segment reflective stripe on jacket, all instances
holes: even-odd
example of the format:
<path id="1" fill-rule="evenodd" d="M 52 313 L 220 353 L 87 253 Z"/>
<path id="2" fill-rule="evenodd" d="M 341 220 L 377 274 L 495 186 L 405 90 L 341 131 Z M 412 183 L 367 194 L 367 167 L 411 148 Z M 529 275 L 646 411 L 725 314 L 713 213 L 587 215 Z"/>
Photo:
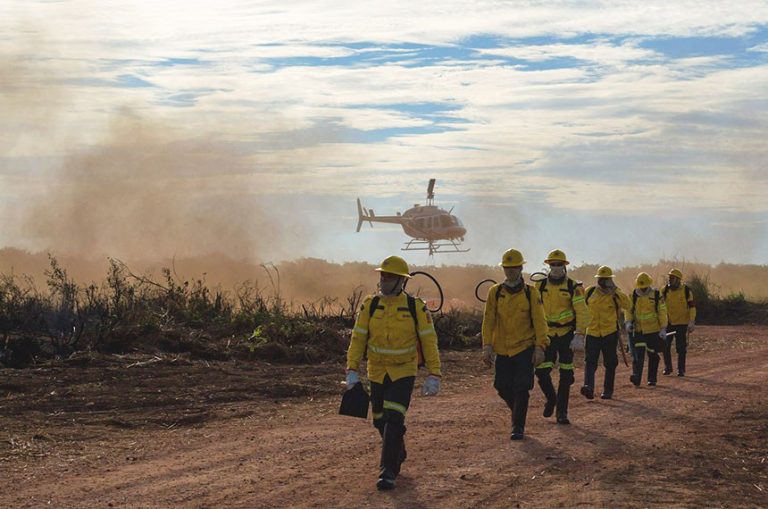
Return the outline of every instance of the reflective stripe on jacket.
<path id="1" fill-rule="evenodd" d="M 652 288 L 648 294 L 641 296 L 636 294 L 636 289 L 631 298 L 632 302 L 629 309 L 625 311 L 625 319 L 634 321 L 635 334 L 646 334 L 655 333 L 666 327 L 668 323 L 667 312 L 663 297 L 659 291 Z"/>
<path id="2" fill-rule="evenodd" d="M 426 366 L 430 374 L 441 375 L 441 367 L 437 342 L 437 336 L 431 316 L 422 300 L 416 298 L 416 324 L 408 308 L 407 295 L 403 293 L 396 296 L 380 296 L 376 310 L 371 314 L 370 306 L 374 296 L 370 295 L 365 298 L 357 314 L 347 355 L 347 368 L 357 370 L 367 347 L 368 367 L 368 379 L 381 384 L 387 374 L 394 381 L 407 376 L 415 376 L 418 369 L 417 341 L 420 341 Z"/>
<path id="3" fill-rule="evenodd" d="M 562 282 L 556 283 L 550 280 L 538 282 L 536 286 L 540 292 L 550 336 L 562 336 L 573 330 L 578 333 L 584 333 L 589 322 L 589 313 L 585 300 L 585 292 L 582 285 L 565 277 Z M 569 279 L 573 292 L 569 291 Z"/>

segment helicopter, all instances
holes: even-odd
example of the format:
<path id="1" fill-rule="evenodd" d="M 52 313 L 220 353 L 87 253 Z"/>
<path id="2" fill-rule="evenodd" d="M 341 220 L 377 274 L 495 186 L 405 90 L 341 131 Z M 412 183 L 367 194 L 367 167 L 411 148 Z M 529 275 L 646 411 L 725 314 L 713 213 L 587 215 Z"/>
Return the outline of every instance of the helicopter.
<path id="1" fill-rule="evenodd" d="M 453 253 L 468 252 L 470 249 L 461 249 L 461 244 L 464 240 L 466 229 L 458 217 L 451 214 L 453 208 L 447 211 L 434 205 L 434 190 L 436 179 L 432 178 L 429 182 L 427 190 L 427 201 L 425 205 L 417 204 L 403 213 L 398 212 L 393 216 L 376 216 L 374 210 L 364 208 L 359 198 L 357 199 L 358 217 L 357 232 L 360 232 L 363 222 L 368 222 L 372 228 L 374 222 L 389 223 L 401 225 L 406 235 L 413 237 L 400 249 L 404 251 L 428 251 L 430 256 L 437 253 Z"/>

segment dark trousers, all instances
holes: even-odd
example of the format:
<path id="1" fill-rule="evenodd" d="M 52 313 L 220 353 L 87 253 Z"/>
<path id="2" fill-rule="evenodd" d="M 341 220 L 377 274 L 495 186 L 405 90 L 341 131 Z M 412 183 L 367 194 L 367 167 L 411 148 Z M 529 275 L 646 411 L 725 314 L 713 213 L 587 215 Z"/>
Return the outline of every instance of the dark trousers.
<path id="1" fill-rule="evenodd" d="M 567 413 L 570 386 L 574 383 L 573 353 L 570 346 L 574 333 L 572 331 L 562 336 L 550 336 L 550 343 L 545 352 L 545 361 L 534 370 L 540 387 L 547 398 L 551 402 L 557 402 L 557 417 L 565 417 Z M 557 392 L 552 381 L 551 372 L 559 357 L 559 380 Z"/>
<path id="2" fill-rule="evenodd" d="M 605 369 L 605 374 L 603 388 L 603 394 L 612 395 L 614 390 L 615 375 L 618 364 L 617 350 L 618 340 L 618 331 L 606 336 L 602 337 L 590 336 L 586 336 L 585 351 L 585 380 L 584 384 L 594 391 L 595 383 L 595 373 L 597 369 L 599 357 L 602 352 L 603 358 L 603 365 Z"/>
<path id="3" fill-rule="evenodd" d="M 494 387 L 502 399 L 506 402 L 512 413 L 512 423 L 513 431 L 524 431 L 529 400 L 529 391 L 534 387 L 533 346 L 513 356 L 496 355 Z"/>
<path id="4" fill-rule="evenodd" d="M 382 438 L 382 450 L 380 464 L 380 468 L 388 470 L 395 475 L 399 474 L 401 464 L 405 456 L 404 437 L 406 430 L 404 423 L 407 410 L 409 406 L 416 377 L 407 377 L 392 381 L 387 374 L 382 384 L 371 382 L 371 404 L 373 415 L 373 424 L 379 432 Z"/>
<path id="5" fill-rule="evenodd" d="M 666 336 L 665 341 L 664 355 L 665 371 L 672 372 L 672 344 L 674 340 L 677 356 L 677 368 L 679 373 L 685 373 L 686 365 L 687 343 L 687 325 L 674 325 L 667 328 L 667 333 L 675 332 L 675 336 Z"/>
<path id="6" fill-rule="evenodd" d="M 642 374 L 644 367 L 644 360 L 647 351 L 648 361 L 648 382 L 657 382 L 658 369 L 660 358 L 659 353 L 663 347 L 663 343 L 657 332 L 648 334 L 635 334 L 630 337 L 630 341 L 633 347 L 633 374 L 636 378 L 638 384 L 642 378 Z"/>

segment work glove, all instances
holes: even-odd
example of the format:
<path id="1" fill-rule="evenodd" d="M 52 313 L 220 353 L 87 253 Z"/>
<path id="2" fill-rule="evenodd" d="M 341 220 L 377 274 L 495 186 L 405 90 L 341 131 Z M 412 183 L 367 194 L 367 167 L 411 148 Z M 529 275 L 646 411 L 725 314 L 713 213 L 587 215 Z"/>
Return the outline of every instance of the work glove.
<path id="1" fill-rule="evenodd" d="M 484 363 L 487 367 L 491 367 L 493 365 L 495 357 L 495 353 L 492 345 L 483 345 L 482 355 L 482 359 Z"/>
<path id="2" fill-rule="evenodd" d="M 545 361 L 545 352 L 544 348 L 540 346 L 536 346 L 533 353 L 533 364 L 535 368 L 537 366 Z"/>
<path id="3" fill-rule="evenodd" d="M 571 341 L 570 346 L 571 351 L 574 352 L 578 351 L 583 352 L 585 349 L 585 335 L 580 333 L 576 333 Z"/>
<path id="4" fill-rule="evenodd" d="M 625 322 L 625 330 L 626 330 L 628 334 L 632 334 L 634 330 L 634 325 L 633 321 L 630 320 Z"/>
<path id="5" fill-rule="evenodd" d="M 353 389 L 354 385 L 360 382 L 359 376 L 355 370 L 347 370 L 346 377 L 346 390 Z"/>
<path id="6" fill-rule="evenodd" d="M 430 374 L 426 378 L 422 387 L 421 392 L 422 396 L 433 396 L 438 394 L 440 389 L 441 380 L 439 376 Z"/>
<path id="7" fill-rule="evenodd" d="M 696 325 L 694 320 L 691 320 L 688 324 L 687 330 L 690 334 L 691 333 L 694 331 Z"/>
<path id="8" fill-rule="evenodd" d="M 659 337 L 663 340 L 665 340 L 667 331 L 666 326 L 659 331 Z"/>

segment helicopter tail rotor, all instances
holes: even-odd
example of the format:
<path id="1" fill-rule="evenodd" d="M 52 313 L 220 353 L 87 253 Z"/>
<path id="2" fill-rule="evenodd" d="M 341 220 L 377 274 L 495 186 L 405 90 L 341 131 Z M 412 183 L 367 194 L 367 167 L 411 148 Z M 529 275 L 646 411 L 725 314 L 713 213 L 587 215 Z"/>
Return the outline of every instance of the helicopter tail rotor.
<path id="1" fill-rule="evenodd" d="M 360 232 L 362 225 L 364 221 L 368 221 L 371 226 L 373 226 L 371 219 L 375 217 L 375 213 L 372 209 L 370 210 L 363 207 L 359 198 L 357 200 L 358 218 L 358 222 L 356 232 Z"/>

